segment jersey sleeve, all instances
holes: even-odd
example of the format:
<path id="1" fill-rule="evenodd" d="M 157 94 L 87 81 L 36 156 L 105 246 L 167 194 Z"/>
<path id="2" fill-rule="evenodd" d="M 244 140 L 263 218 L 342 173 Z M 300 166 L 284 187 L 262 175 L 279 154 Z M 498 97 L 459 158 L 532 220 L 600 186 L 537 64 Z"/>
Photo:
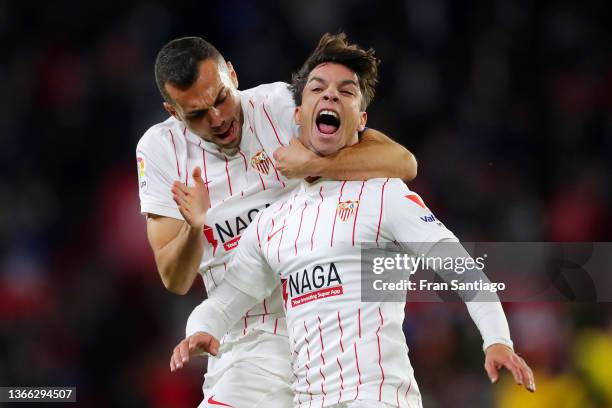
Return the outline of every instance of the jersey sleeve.
<path id="1" fill-rule="evenodd" d="M 139 143 L 136 150 L 139 190 L 139 195 L 141 203 L 141 214 L 153 214 L 184 220 L 172 198 L 171 186 L 176 177 L 175 170 L 170 161 L 170 155 L 164 155 L 162 140 L 159 140 L 159 144 L 155 145 L 150 134 L 145 134 Z"/>
<path id="2" fill-rule="evenodd" d="M 385 189 L 383 211 L 384 221 L 382 226 L 386 232 L 406 250 L 416 254 L 426 254 L 434 244 L 441 240 L 450 240 L 457 241 L 455 235 L 439 220 L 435 216 L 418 194 L 414 193 L 400 179 L 390 179 Z"/>
<path id="3" fill-rule="evenodd" d="M 258 230 L 262 216 L 266 210 L 259 212 L 258 216 L 253 220 L 242 236 L 231 260 L 224 279 L 235 287 L 260 301 L 269 296 L 280 282 L 278 275 L 273 272 L 262 253 L 259 242 L 260 238 Z"/>

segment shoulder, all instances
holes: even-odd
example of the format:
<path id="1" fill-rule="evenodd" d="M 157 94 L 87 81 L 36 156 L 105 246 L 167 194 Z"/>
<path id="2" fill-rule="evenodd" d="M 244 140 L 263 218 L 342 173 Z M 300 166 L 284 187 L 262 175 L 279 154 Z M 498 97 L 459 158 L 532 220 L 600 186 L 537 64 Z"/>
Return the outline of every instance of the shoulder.
<path id="1" fill-rule="evenodd" d="M 142 136 L 136 146 L 136 152 L 140 155 L 144 155 L 150 158 L 164 158 L 170 154 L 174 155 L 176 151 L 181 151 L 184 147 L 186 140 L 182 135 L 184 131 L 184 125 L 178 120 L 171 116 L 167 119 L 150 127 Z"/>
<path id="2" fill-rule="evenodd" d="M 184 138 L 178 137 L 183 130 L 183 124 L 172 116 L 165 121 L 155 124 L 145 131 L 138 143 L 136 150 L 147 154 L 160 154 L 168 148 L 178 143 L 182 143 Z"/>
<path id="3" fill-rule="evenodd" d="M 260 106 L 263 106 L 273 112 L 281 111 L 288 108 L 292 111 L 296 107 L 288 84 L 284 82 L 273 82 L 275 83 L 263 84 L 258 86 L 241 92 L 242 101 L 246 106 L 249 105 L 252 109 L 256 109 Z"/>
<path id="4" fill-rule="evenodd" d="M 391 192 L 402 191 L 409 191 L 409 190 L 405 183 L 401 179 L 395 178 L 375 178 L 366 181 L 364 187 L 366 190 L 375 191 L 375 190 L 380 191 L 384 190 L 385 195 Z"/>
<path id="5" fill-rule="evenodd" d="M 261 101 L 268 99 L 281 98 L 291 98 L 291 93 L 289 89 L 289 84 L 282 82 L 273 82 L 275 83 L 262 84 L 256 87 L 241 91 L 241 95 Z"/>

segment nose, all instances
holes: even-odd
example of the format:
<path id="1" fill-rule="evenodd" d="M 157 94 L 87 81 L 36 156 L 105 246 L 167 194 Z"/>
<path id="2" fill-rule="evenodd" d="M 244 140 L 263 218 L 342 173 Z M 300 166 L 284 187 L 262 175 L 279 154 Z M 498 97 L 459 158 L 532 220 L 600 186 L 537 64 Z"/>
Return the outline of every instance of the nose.
<path id="1" fill-rule="evenodd" d="M 328 101 L 337 102 L 338 102 L 339 98 L 337 90 L 334 88 L 328 87 L 325 91 L 323 95 L 324 100 Z"/>
<path id="2" fill-rule="evenodd" d="M 220 110 L 214 107 L 211 107 L 209 111 L 209 116 L 210 126 L 214 128 L 221 127 L 224 121 L 223 120 Z"/>

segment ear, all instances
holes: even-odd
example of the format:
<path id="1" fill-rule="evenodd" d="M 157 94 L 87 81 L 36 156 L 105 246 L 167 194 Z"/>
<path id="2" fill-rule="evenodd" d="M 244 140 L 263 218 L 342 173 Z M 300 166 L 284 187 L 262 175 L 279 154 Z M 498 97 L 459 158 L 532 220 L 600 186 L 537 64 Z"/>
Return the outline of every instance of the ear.
<path id="1" fill-rule="evenodd" d="M 361 112 L 360 117 L 361 115 L 358 129 L 359 133 L 360 132 L 364 131 L 367 121 L 367 112 Z"/>
<path id="2" fill-rule="evenodd" d="M 294 114 L 294 118 L 297 125 L 299 126 L 303 125 L 301 124 L 300 115 L 301 109 L 298 105 L 295 109 Z"/>
<path id="3" fill-rule="evenodd" d="M 179 120 L 180 120 L 176 111 L 176 110 L 173 105 L 167 102 L 163 102 L 163 106 L 166 111 L 172 116 Z"/>
<path id="4" fill-rule="evenodd" d="M 238 88 L 238 84 L 239 86 L 237 75 L 230 61 L 227 61 L 226 63 L 230 77 L 235 88 Z"/>

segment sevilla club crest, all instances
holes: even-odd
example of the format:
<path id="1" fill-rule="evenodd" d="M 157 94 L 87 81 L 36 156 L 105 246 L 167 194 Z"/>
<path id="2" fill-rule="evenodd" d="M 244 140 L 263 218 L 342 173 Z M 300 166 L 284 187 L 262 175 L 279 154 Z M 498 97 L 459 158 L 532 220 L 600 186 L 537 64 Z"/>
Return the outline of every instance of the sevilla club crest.
<path id="1" fill-rule="evenodd" d="M 269 173 L 270 167 L 272 163 L 270 159 L 264 151 L 259 151 L 251 157 L 250 162 L 251 166 L 256 169 L 260 173 L 266 175 Z"/>
<path id="2" fill-rule="evenodd" d="M 353 216 L 354 213 L 358 206 L 359 201 L 340 201 L 337 206 L 337 213 L 342 221 L 346 221 Z"/>

